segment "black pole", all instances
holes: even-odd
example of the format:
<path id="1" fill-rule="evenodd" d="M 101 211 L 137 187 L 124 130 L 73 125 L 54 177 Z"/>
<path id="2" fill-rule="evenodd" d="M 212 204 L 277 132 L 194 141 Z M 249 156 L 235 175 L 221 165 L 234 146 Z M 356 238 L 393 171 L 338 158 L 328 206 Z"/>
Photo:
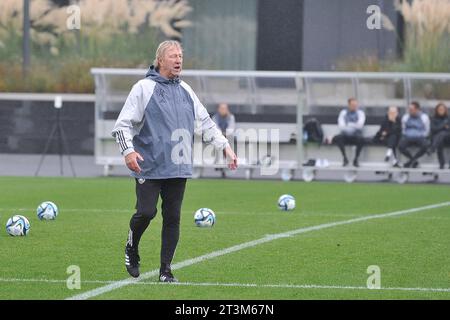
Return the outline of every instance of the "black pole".
<path id="1" fill-rule="evenodd" d="M 60 116 L 61 108 L 57 108 L 56 111 L 56 124 L 58 128 L 57 130 L 58 148 L 59 157 L 60 169 L 60 175 L 62 176 L 64 175 L 63 162 L 63 151 L 62 132 L 61 121 Z"/>
<path id="2" fill-rule="evenodd" d="M 28 0 L 24 0 L 23 3 L 23 77 L 25 81 L 27 80 L 27 76 L 29 72 L 30 66 L 30 1 Z"/>

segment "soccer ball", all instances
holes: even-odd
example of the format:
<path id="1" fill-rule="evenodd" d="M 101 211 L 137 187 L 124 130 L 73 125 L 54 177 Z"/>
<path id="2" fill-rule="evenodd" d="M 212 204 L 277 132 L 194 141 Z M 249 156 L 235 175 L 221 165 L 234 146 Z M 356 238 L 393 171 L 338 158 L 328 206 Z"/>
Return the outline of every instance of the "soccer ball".
<path id="1" fill-rule="evenodd" d="M 280 196 L 278 200 L 278 205 L 279 209 L 285 211 L 289 211 L 294 209 L 296 204 L 295 203 L 295 198 L 292 196 L 287 194 L 283 194 L 285 195 Z"/>
<path id="2" fill-rule="evenodd" d="M 53 203 L 54 202 L 46 201 L 42 203 L 37 207 L 37 215 L 40 220 L 55 220 L 58 214 L 58 210 L 57 205 Z"/>
<path id="3" fill-rule="evenodd" d="M 197 227 L 211 227 L 215 224 L 215 220 L 216 220 L 215 214 L 211 209 L 205 208 L 201 208 L 196 211 L 194 215 L 194 221 Z"/>
<path id="4" fill-rule="evenodd" d="M 9 235 L 14 236 L 25 236 L 29 233 L 30 229 L 30 224 L 27 218 L 21 215 L 14 215 L 13 217 L 9 218 L 6 224 L 6 230 Z"/>

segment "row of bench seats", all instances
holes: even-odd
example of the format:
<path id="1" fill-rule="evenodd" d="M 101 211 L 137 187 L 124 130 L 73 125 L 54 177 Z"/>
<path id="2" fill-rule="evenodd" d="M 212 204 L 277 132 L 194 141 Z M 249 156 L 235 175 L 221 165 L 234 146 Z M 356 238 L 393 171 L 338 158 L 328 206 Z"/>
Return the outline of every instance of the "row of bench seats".
<path id="1" fill-rule="evenodd" d="M 266 129 L 268 133 L 272 129 L 279 129 L 279 154 L 271 159 L 277 160 L 280 170 L 288 180 L 294 176 L 294 171 L 300 169 L 297 165 L 297 123 L 273 123 L 237 122 L 234 143 L 235 149 L 245 147 L 245 155 L 240 155 L 240 170 L 246 170 L 246 178 L 251 178 L 256 170 L 260 169 L 267 154 L 258 154 L 258 142 L 271 142 L 270 135 L 261 141 L 258 136 L 254 139 L 248 137 L 251 129 L 255 130 Z M 316 143 L 305 143 L 303 147 L 303 158 L 305 163 L 308 159 L 327 159 L 329 164 L 328 168 L 304 168 L 306 173 L 303 177 L 304 180 L 311 180 L 311 172 L 315 176 L 318 171 L 343 170 L 354 176 L 356 172 L 365 171 L 374 172 L 378 171 L 390 173 L 394 172 L 384 161 L 385 147 L 377 145 L 368 145 L 363 149 L 360 160 L 361 167 L 357 169 L 353 168 L 341 168 L 341 155 L 337 147 L 324 144 L 320 145 Z M 116 145 L 110 134 L 114 121 L 108 121 L 103 128 L 97 131 L 101 138 L 110 141 L 105 146 L 110 149 L 109 153 L 115 156 L 97 157 L 97 164 L 104 166 L 104 174 L 108 176 L 113 166 L 124 165 L 123 159 L 120 155 Z M 214 163 L 215 155 L 211 154 L 206 156 L 201 164 L 194 163 L 196 177 L 201 177 L 204 169 L 225 167 Z M 437 162 L 436 155 L 421 157 L 421 171 L 434 172 L 437 168 Z M 329 140 L 335 135 L 339 133 L 339 127 L 335 124 L 322 124 L 325 137 Z M 368 138 L 373 137 L 379 128 L 377 124 L 369 124 L 364 127 L 364 136 Z M 253 152 L 253 159 L 249 158 L 251 148 Z M 267 148 L 270 155 L 271 148 L 270 144 Z"/>

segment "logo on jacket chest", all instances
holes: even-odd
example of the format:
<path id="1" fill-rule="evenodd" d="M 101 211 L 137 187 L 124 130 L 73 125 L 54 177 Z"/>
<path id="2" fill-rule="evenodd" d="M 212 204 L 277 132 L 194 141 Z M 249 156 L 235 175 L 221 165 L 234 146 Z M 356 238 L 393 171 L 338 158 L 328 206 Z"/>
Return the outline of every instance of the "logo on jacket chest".
<path id="1" fill-rule="evenodd" d="M 180 107 L 187 108 L 188 110 L 192 110 L 192 108 L 191 104 L 187 98 L 184 94 L 179 94 L 179 92 L 175 92 L 172 97 L 171 96 L 169 100 L 169 93 L 162 88 L 157 88 L 155 92 L 158 98 L 158 102 L 161 104 L 169 104 L 171 101 L 175 110 L 181 110 Z"/>
<path id="2" fill-rule="evenodd" d="M 159 102 L 163 103 L 167 103 L 169 99 L 168 98 L 169 94 L 162 88 L 157 88 L 156 91 L 156 93 L 158 97 Z M 182 95 L 175 94 L 173 97 L 174 102 L 180 102 L 184 104 L 189 104 L 189 102 L 185 95 L 181 94 Z"/>
<path id="3" fill-rule="evenodd" d="M 159 102 L 164 104 L 167 103 L 167 98 L 168 94 L 161 88 L 158 88 L 156 91 L 156 93 L 158 97 Z"/>

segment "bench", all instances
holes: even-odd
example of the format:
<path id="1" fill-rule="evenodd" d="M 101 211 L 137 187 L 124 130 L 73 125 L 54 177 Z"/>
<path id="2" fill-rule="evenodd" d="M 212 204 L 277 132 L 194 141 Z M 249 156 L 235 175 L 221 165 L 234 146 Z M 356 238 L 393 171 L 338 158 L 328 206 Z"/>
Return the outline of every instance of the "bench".
<path id="1" fill-rule="evenodd" d="M 400 183 L 406 183 L 412 174 L 418 174 L 424 176 L 429 181 L 438 181 L 440 175 L 446 175 L 450 174 L 450 170 L 442 170 L 438 168 L 438 162 L 435 154 L 430 156 L 426 155 L 420 158 L 420 168 L 397 168 L 393 167 L 388 163 L 384 162 L 386 147 L 382 145 L 372 143 L 371 139 L 379 129 L 379 125 L 365 125 L 363 132 L 363 136 L 368 140 L 360 155 L 360 167 L 356 168 L 352 167 L 342 167 L 342 156 L 336 145 L 329 144 L 307 143 L 304 146 L 304 158 L 306 162 L 309 159 L 328 159 L 328 167 L 311 167 L 303 166 L 302 175 L 303 180 L 309 182 L 314 180 L 320 172 L 334 172 L 343 174 L 343 179 L 347 182 L 351 182 L 355 181 L 360 173 L 369 172 L 386 177 L 386 180 L 394 180 Z M 325 139 L 329 141 L 341 131 L 336 124 L 322 124 Z M 450 152 L 446 150 L 448 162 L 450 160 Z M 401 162 L 402 158 L 397 149 L 397 156 Z M 352 145 L 348 147 L 353 152 L 355 148 Z M 347 153 L 350 159 L 353 154 Z"/>
<path id="2" fill-rule="evenodd" d="M 297 123 L 262 123 L 242 122 L 236 124 L 236 129 L 241 129 L 233 140 L 234 148 L 245 148 L 245 155 L 239 159 L 239 170 L 244 170 L 246 179 L 251 179 L 256 171 L 263 169 L 265 154 L 258 154 L 258 146 L 259 138 L 254 139 L 248 135 L 250 129 L 268 129 L 279 129 L 279 157 L 273 157 L 274 161 L 278 161 L 278 165 L 283 180 L 289 180 L 299 174 L 304 181 L 313 181 L 322 172 L 333 172 L 343 175 L 343 179 L 348 182 L 354 182 L 360 173 L 371 172 L 387 178 L 387 180 L 395 180 L 402 183 L 407 182 L 411 174 L 420 174 L 432 181 L 439 180 L 439 175 L 449 174 L 450 170 L 439 170 L 435 154 L 420 159 L 421 167 L 416 169 L 403 169 L 393 168 L 388 164 L 384 162 L 385 146 L 369 144 L 364 147 L 361 154 L 359 168 L 348 167 L 344 168 L 341 166 L 342 158 L 338 148 L 333 145 L 313 143 L 303 143 L 303 158 L 305 163 L 308 159 L 327 159 L 330 164 L 326 167 L 310 167 L 297 165 Z M 96 165 L 103 165 L 103 172 L 105 176 L 109 175 L 114 166 L 125 166 L 124 160 L 118 151 L 117 144 L 110 134 L 114 124 L 114 120 L 103 120 L 97 124 L 96 137 L 103 140 L 101 154 L 96 156 Z M 216 164 L 214 153 L 206 156 L 200 164 L 194 158 L 193 175 L 196 179 L 202 177 L 205 169 L 217 169 L 226 168 L 226 164 Z M 324 135 L 329 141 L 335 135 L 339 133 L 339 127 L 335 124 L 322 124 Z M 379 128 L 379 125 L 371 124 L 365 126 L 363 133 L 367 139 L 373 137 Z M 263 142 L 272 142 L 269 135 Z M 269 154 L 271 149 L 270 144 L 267 148 Z M 448 153 L 446 158 L 450 160 L 450 156 Z M 353 155 L 349 151 L 348 156 Z"/>

